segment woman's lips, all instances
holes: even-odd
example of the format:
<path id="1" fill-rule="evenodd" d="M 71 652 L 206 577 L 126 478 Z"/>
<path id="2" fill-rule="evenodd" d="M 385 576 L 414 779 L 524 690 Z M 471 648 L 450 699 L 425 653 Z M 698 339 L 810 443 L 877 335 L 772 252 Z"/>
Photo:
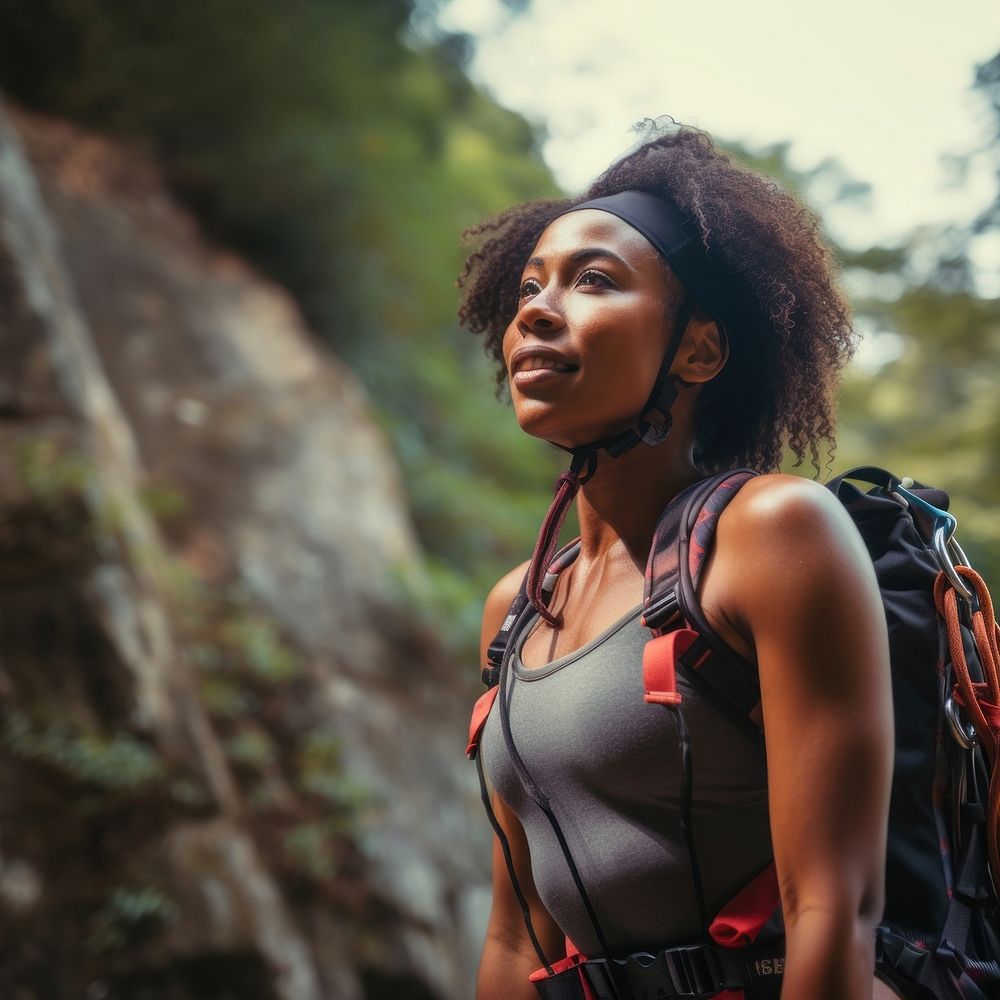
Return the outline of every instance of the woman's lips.
<path id="1" fill-rule="evenodd" d="M 536 385 L 573 374 L 577 369 L 540 367 L 533 369 L 517 371 L 512 374 L 511 381 L 519 388 Z"/>
<path id="2" fill-rule="evenodd" d="M 511 382 L 520 389 L 551 382 L 562 376 L 569 375 L 577 371 L 578 367 L 550 348 L 540 348 L 522 349 L 513 355 L 511 367 Z"/>

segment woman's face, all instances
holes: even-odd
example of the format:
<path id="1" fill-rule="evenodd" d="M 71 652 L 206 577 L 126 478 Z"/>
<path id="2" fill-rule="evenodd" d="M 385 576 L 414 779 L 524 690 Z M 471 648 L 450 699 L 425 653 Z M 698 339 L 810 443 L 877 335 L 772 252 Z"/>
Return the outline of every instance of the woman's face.
<path id="1" fill-rule="evenodd" d="M 520 308 L 504 334 L 503 351 L 514 408 L 520 426 L 527 432 L 569 448 L 601 439 L 632 426 L 645 405 L 666 349 L 670 332 L 666 305 L 676 284 L 663 260 L 645 238 L 620 219 L 600 210 L 578 210 L 559 217 L 543 232 L 521 276 Z"/>

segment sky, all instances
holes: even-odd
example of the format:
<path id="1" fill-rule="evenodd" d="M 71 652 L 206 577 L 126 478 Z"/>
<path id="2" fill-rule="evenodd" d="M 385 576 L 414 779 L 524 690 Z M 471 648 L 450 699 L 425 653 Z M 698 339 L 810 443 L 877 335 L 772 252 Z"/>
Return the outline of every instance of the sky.
<path id="1" fill-rule="evenodd" d="M 578 191 L 630 143 L 629 123 L 661 113 L 754 148 L 789 139 L 791 165 L 805 170 L 833 157 L 857 180 L 873 185 L 867 204 L 824 207 L 825 220 L 834 236 L 857 246 L 896 241 L 917 226 L 966 222 L 989 203 L 996 190 L 995 161 L 979 156 L 962 187 L 952 185 L 943 158 L 971 152 L 984 144 L 990 125 L 985 103 L 970 90 L 975 67 L 1000 50 L 1000 2 L 990 0 L 840 0 L 836 3 L 809 3 L 804 0 L 685 0 L 532 0 L 517 14 L 498 0 L 443 0 L 438 21 L 449 30 L 470 33 L 477 42 L 471 73 L 499 102 L 547 129 L 544 156 L 565 189 Z M 1000 274 L 1000 240 L 993 240 L 976 255 L 981 266 L 993 258 Z"/>

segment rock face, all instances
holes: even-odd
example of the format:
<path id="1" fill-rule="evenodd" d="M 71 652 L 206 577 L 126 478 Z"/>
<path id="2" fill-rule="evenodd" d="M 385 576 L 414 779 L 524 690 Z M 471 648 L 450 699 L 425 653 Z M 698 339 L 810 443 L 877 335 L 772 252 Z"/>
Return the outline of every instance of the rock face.
<path id="1" fill-rule="evenodd" d="M 461 749 L 466 687 L 434 636 L 407 614 L 401 594 L 421 583 L 421 567 L 395 465 L 354 377 L 313 343 L 289 297 L 203 238 L 192 220 L 172 203 L 153 165 L 139 155 L 69 126 L 6 109 L 0 118 L 0 694 L 0 777 L 6 806 L 0 818 L 0 995 L 45 997 L 437 998 L 467 998 L 483 923 L 487 839 Z"/>

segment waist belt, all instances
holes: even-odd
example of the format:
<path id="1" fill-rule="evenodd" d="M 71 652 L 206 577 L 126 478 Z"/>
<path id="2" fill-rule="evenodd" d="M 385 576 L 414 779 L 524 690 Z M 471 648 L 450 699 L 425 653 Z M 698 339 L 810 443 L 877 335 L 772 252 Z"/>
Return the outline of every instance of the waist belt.
<path id="1" fill-rule="evenodd" d="M 581 984 L 577 993 L 572 990 L 583 976 L 592 994 L 598 1000 L 705 1000 L 727 990 L 742 990 L 754 1000 L 770 1000 L 779 996 L 784 966 L 784 940 L 777 940 L 769 946 L 759 945 L 730 949 L 705 944 L 667 948 L 656 953 L 638 952 L 623 959 L 584 959 L 578 964 L 550 978 L 534 981 L 540 995 L 547 1000 L 568 1000 L 586 995 Z"/>

